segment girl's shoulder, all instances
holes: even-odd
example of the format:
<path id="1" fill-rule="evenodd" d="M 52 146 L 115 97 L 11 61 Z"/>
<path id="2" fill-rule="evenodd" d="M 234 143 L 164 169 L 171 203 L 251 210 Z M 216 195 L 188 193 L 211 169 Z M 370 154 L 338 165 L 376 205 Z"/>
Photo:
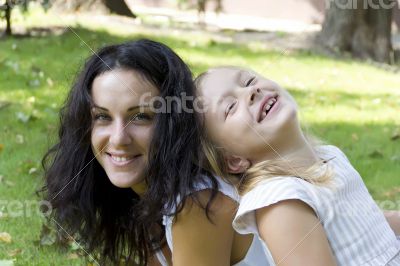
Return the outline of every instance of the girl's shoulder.
<path id="1" fill-rule="evenodd" d="M 308 201 L 312 198 L 311 196 L 314 192 L 315 186 L 312 184 L 300 178 L 292 176 L 284 176 L 280 177 L 276 177 L 267 179 L 262 181 L 258 184 L 251 190 L 242 196 L 240 203 L 241 208 L 255 208 L 273 204 L 283 200 L 294 199 L 303 199 Z"/>
<path id="2" fill-rule="evenodd" d="M 240 233 L 257 233 L 257 229 L 254 212 L 259 209 L 288 200 L 298 200 L 303 202 L 312 208 L 318 216 L 318 203 L 317 196 L 318 192 L 312 184 L 300 178 L 296 177 L 287 176 L 285 177 L 280 177 L 272 178 L 262 181 L 251 190 L 242 196 L 238 210 L 233 224 L 235 229 Z"/>
<path id="3" fill-rule="evenodd" d="M 318 145 L 316 148 L 316 150 L 321 159 L 328 160 L 335 159 L 349 161 L 347 157 L 341 149 L 333 145 Z"/>

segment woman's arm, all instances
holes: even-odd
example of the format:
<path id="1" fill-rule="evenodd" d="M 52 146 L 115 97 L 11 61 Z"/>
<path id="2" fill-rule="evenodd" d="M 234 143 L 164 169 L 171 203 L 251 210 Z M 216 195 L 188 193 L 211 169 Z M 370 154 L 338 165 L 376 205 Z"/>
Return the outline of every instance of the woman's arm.
<path id="1" fill-rule="evenodd" d="M 400 211 L 384 211 L 384 213 L 385 217 L 396 236 L 400 236 Z"/>
<path id="2" fill-rule="evenodd" d="M 297 200 L 288 200 L 256 210 L 256 218 L 260 234 L 270 250 L 276 264 L 283 266 L 294 265 L 323 266 L 331 266 L 336 265 L 335 259 L 333 255 L 324 230 L 319 220 L 313 210 L 307 205 L 301 201 Z"/>
<path id="3" fill-rule="evenodd" d="M 211 221 L 207 218 L 205 211 L 190 199 L 187 200 L 183 210 L 175 218 L 172 228 L 173 245 L 172 260 L 174 266 L 185 266 L 189 265 L 194 266 L 226 266 L 230 265 L 231 251 L 234 232 L 231 225 L 236 211 L 237 206 L 236 202 L 220 193 L 218 193 L 210 208 L 210 214 Z M 205 207 L 211 191 L 205 190 L 198 193 L 201 204 Z"/>

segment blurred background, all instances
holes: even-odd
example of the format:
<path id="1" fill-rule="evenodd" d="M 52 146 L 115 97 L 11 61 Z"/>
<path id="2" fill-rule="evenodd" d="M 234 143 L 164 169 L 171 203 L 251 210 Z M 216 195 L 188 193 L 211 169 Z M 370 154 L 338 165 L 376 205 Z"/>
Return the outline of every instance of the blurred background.
<path id="1" fill-rule="evenodd" d="M 0 265 L 96 265 L 96 262 L 84 258 L 85 252 L 73 240 L 60 242 L 58 237 L 38 210 L 43 204 L 35 193 L 43 184 L 42 158 L 47 149 L 57 141 L 58 113 L 77 73 L 87 57 L 102 46 L 140 38 L 148 38 L 163 42 L 175 50 L 191 67 L 195 75 L 215 65 L 237 65 L 249 67 L 276 81 L 291 92 L 299 103 L 302 120 L 312 133 L 329 143 L 339 146 L 347 155 L 364 180 L 371 194 L 382 209 L 400 209 L 400 17 L 399 0 L 224 0 L 140 0 L 86 0 L 56 1 L 0 0 Z"/>

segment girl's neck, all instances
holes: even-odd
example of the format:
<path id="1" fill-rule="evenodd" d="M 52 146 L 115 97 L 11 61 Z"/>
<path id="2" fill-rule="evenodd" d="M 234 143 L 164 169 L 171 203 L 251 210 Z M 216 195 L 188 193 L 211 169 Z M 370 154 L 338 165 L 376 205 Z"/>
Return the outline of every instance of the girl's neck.
<path id="1" fill-rule="evenodd" d="M 285 142 L 284 144 L 279 146 L 279 148 L 272 151 L 269 151 L 267 156 L 256 161 L 255 163 L 266 160 L 275 160 L 275 159 L 287 161 L 291 168 L 296 168 L 300 169 L 302 168 L 306 169 L 313 165 L 320 160 L 314 149 L 313 145 L 307 140 L 305 136 L 301 133 L 297 138 L 293 138 L 289 141 Z"/>

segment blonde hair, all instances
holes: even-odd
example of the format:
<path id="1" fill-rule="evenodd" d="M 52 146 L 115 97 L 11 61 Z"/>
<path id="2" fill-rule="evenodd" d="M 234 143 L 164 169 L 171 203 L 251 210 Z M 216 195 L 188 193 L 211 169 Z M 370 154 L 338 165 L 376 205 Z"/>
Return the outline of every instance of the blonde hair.
<path id="1" fill-rule="evenodd" d="M 202 141 L 201 143 L 203 152 L 206 159 L 205 168 L 209 171 L 227 180 L 232 179 L 232 177 L 236 177 L 239 181 L 237 188 L 240 194 L 243 195 L 258 185 L 259 183 L 268 179 L 279 177 L 297 177 L 316 185 L 329 186 L 333 175 L 333 171 L 329 165 L 325 160 L 318 161 L 311 166 L 305 169 L 303 167 L 295 168 L 290 165 L 301 165 L 301 160 L 289 161 L 282 158 L 262 161 L 253 165 L 242 174 L 230 174 L 227 167 L 225 157 L 226 153 L 224 149 L 214 144 L 207 135 L 205 132 L 202 136 Z M 305 136 L 308 142 L 314 147 L 323 144 L 323 142 L 305 131 Z M 202 73 L 195 79 L 195 85 L 198 90 L 201 86 L 201 80 L 211 71 L 209 70 Z"/>

